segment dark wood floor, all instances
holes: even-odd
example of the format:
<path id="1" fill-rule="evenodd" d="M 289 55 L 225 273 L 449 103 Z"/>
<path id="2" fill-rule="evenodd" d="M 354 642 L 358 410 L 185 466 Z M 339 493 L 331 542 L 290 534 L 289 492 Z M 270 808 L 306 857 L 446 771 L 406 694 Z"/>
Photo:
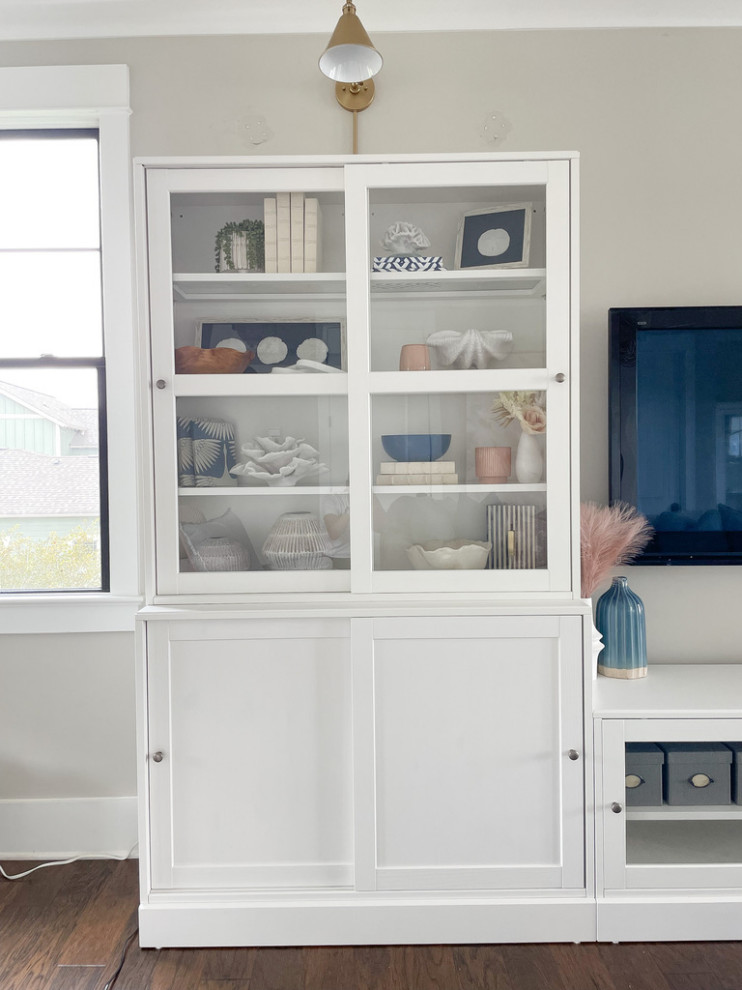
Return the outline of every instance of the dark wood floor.
<path id="1" fill-rule="evenodd" d="M 456 946 L 414 946 L 337 948 L 140 950 L 135 939 L 130 946 L 114 990 L 386 990 L 742 990 L 742 942 L 552 945 Z M 87 861 L 41 870 L 20 881 L 0 881 L 0 990 L 101 990 L 116 970 L 127 937 L 136 927 L 137 883 L 136 862 Z M 32 864 L 4 863 L 7 873 L 19 873 Z"/>

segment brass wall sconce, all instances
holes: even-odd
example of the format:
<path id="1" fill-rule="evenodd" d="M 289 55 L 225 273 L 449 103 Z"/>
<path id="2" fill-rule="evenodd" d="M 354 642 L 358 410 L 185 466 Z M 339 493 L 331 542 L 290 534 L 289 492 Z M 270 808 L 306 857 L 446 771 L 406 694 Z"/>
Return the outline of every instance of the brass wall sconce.
<path id="1" fill-rule="evenodd" d="M 374 99 L 375 88 L 372 77 L 380 71 L 383 63 L 382 57 L 372 44 L 358 16 L 353 2 L 348 0 L 343 5 L 342 12 L 328 45 L 319 60 L 319 66 L 322 73 L 335 82 L 336 99 L 343 108 L 353 113 L 353 154 L 358 152 L 357 114 L 368 107 Z"/>

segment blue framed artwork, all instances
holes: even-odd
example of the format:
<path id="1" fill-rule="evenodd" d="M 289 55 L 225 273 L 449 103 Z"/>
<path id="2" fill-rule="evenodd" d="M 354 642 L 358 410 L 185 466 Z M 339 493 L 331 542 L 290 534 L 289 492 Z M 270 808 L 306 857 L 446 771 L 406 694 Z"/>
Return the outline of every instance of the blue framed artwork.
<path id="1" fill-rule="evenodd" d="M 294 367 L 299 361 L 304 370 L 345 370 L 345 326 L 343 321 L 335 320 L 322 321 L 312 320 L 243 320 L 204 320 L 199 322 L 195 342 L 197 347 L 208 348 L 233 346 L 251 351 L 256 355 L 245 370 L 244 374 L 265 374 L 277 369 L 283 370 Z"/>
<path id="2" fill-rule="evenodd" d="M 520 203 L 487 208 L 465 213 L 459 224 L 456 248 L 455 269 L 488 268 L 508 268 L 527 267 L 529 263 L 532 209 L 532 203 Z"/>

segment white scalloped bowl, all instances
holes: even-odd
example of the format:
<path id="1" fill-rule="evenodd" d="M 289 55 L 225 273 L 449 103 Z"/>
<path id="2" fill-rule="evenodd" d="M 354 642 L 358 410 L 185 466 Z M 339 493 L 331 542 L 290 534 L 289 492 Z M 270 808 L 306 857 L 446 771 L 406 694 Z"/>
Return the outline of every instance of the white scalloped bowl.
<path id="1" fill-rule="evenodd" d="M 420 570 L 439 569 L 484 569 L 491 549 L 491 543 L 461 539 L 448 541 L 428 541 L 423 544 L 416 544 L 407 548 L 406 553 L 414 569 Z"/>

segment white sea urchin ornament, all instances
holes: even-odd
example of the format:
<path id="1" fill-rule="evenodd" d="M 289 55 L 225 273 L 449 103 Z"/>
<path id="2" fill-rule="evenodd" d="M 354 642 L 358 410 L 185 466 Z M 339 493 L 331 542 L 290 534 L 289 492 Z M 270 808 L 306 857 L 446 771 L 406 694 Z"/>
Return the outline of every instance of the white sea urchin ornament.
<path id="1" fill-rule="evenodd" d="M 408 221 L 399 221 L 388 227 L 381 242 L 383 247 L 397 255 L 414 255 L 430 246 L 430 241 L 420 228 Z"/>

